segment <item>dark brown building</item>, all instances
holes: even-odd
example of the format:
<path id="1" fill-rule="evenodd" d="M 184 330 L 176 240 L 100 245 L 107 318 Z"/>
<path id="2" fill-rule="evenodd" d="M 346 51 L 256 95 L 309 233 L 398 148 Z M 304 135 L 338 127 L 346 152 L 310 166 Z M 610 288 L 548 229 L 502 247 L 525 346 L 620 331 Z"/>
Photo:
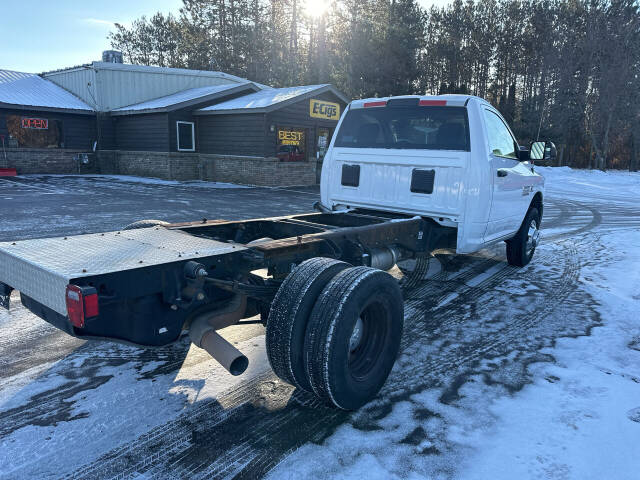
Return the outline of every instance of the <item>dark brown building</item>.
<path id="1" fill-rule="evenodd" d="M 189 70 L 94 62 L 89 65 L 38 75 L 0 70 L 0 138 L 4 139 L 4 150 L 0 167 L 15 167 L 19 173 L 88 173 L 125 174 L 184 180 L 194 179 L 265 185 L 306 184 L 317 182 L 320 165 L 341 114 L 349 101 L 329 84 L 278 88 L 272 88 L 219 72 L 199 72 Z M 131 99 L 139 102 L 124 106 Z"/>
<path id="2" fill-rule="evenodd" d="M 77 154 L 81 152 L 91 152 L 96 138 L 96 128 L 95 113 L 91 107 L 67 91 L 37 75 L 0 69 L 0 168 L 20 166 L 19 173 L 61 173 L 56 165 L 63 163 L 66 169 L 75 172 L 79 171 L 80 165 Z"/>
<path id="3" fill-rule="evenodd" d="M 340 92 L 330 85 L 326 84 L 262 90 L 200 109 L 194 112 L 197 125 L 196 145 L 201 153 L 209 153 L 263 157 L 285 157 L 288 152 L 291 160 L 310 160 L 323 157 L 341 114 L 348 101 Z"/>

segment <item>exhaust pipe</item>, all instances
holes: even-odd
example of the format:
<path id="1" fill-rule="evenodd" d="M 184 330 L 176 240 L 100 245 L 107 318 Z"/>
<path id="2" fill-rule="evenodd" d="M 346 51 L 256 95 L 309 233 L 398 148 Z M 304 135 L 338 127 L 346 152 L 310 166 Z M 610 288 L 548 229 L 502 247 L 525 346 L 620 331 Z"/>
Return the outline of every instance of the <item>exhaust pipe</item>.
<path id="1" fill-rule="evenodd" d="M 215 331 L 234 324 L 242 318 L 246 309 L 246 296 L 238 295 L 226 309 L 201 315 L 195 318 L 191 323 L 189 330 L 189 335 L 192 343 L 206 351 L 232 375 L 237 376 L 245 372 L 248 366 L 248 358 Z"/>
<path id="2" fill-rule="evenodd" d="M 215 331 L 210 325 L 207 325 L 202 322 L 191 326 L 190 336 L 193 343 L 206 351 L 231 374 L 235 376 L 241 375 L 247 368 L 249 363 L 248 358 L 244 355 Z M 197 326 L 204 324 L 204 330 L 199 330 Z"/>

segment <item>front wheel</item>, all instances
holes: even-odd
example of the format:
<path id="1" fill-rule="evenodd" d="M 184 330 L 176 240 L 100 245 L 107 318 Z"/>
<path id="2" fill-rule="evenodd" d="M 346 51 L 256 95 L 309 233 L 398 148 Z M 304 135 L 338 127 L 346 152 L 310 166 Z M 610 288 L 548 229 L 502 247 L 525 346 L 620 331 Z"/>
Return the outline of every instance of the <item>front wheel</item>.
<path id="1" fill-rule="evenodd" d="M 537 208 L 531 208 L 528 212 L 523 223 L 515 236 L 506 242 L 507 259 L 509 264 L 514 266 L 523 267 L 527 265 L 531 260 L 533 256 L 540 239 L 540 225 L 541 219 Z"/>

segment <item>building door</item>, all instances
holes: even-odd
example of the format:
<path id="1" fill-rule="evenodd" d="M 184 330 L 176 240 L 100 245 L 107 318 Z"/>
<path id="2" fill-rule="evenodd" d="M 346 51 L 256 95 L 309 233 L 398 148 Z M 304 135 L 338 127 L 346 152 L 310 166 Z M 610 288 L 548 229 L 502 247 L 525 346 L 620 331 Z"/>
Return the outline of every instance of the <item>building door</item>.
<path id="1" fill-rule="evenodd" d="M 318 160 L 322 161 L 325 155 L 329 145 L 331 138 L 331 132 L 329 128 L 323 127 L 319 127 L 317 131 L 316 154 Z"/>
<path id="2" fill-rule="evenodd" d="M 321 172 L 323 161 L 330 143 L 332 134 L 332 129 L 325 127 L 318 127 L 316 133 L 316 157 L 317 161 L 316 172 L 316 183 L 319 183 L 320 181 Z"/>

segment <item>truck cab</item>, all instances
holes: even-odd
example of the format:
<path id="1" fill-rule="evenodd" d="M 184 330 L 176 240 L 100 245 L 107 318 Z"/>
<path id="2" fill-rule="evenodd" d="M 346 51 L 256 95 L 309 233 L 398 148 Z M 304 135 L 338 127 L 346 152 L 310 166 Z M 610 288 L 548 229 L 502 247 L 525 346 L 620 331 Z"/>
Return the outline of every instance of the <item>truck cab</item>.
<path id="1" fill-rule="evenodd" d="M 543 207 L 544 180 L 529 161 L 529 150 L 520 146 L 504 118 L 490 103 L 478 97 L 462 95 L 442 95 L 438 96 L 404 96 L 366 99 L 353 101 L 344 112 L 324 161 L 321 180 L 321 202 L 324 208 L 334 211 L 363 208 L 412 214 L 431 219 L 441 225 L 457 229 L 456 253 L 470 253 L 496 242 L 513 238 L 518 232 L 533 205 L 541 219 Z M 537 243 L 540 219 L 530 234 Z"/>

